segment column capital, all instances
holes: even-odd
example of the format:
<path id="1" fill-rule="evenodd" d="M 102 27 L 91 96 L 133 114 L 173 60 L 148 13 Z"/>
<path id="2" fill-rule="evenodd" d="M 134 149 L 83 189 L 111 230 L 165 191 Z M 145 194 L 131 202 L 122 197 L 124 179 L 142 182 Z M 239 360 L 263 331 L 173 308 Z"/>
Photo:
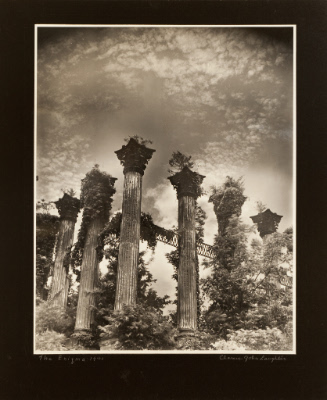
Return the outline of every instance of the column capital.
<path id="1" fill-rule="evenodd" d="M 190 170 L 188 166 L 184 166 L 183 170 L 168 178 L 176 190 L 178 199 L 184 196 L 188 196 L 192 197 L 197 198 L 201 195 L 201 190 L 200 186 L 205 176 L 199 174 L 195 172 Z"/>
<path id="2" fill-rule="evenodd" d="M 150 149 L 143 145 L 138 143 L 135 139 L 131 138 L 127 145 L 123 145 L 121 149 L 116 151 L 115 152 L 122 165 L 124 166 L 124 174 L 131 171 L 139 172 L 142 175 L 144 175 L 145 168 L 152 156 L 155 151 L 154 149 Z"/>
<path id="3" fill-rule="evenodd" d="M 80 200 L 65 193 L 63 197 L 57 201 L 55 202 L 54 202 L 58 210 L 60 217 L 61 220 L 70 220 L 74 222 L 76 222 L 78 213 L 79 213 L 80 209 Z"/>
<path id="4" fill-rule="evenodd" d="M 269 234 L 273 233 L 277 231 L 278 225 L 282 217 L 282 216 L 272 212 L 270 211 L 272 210 L 268 209 L 263 212 L 260 213 L 255 216 L 253 216 L 249 217 L 253 220 L 253 222 L 257 224 L 257 228 L 260 234 L 261 238 L 263 238 L 268 234 Z"/>

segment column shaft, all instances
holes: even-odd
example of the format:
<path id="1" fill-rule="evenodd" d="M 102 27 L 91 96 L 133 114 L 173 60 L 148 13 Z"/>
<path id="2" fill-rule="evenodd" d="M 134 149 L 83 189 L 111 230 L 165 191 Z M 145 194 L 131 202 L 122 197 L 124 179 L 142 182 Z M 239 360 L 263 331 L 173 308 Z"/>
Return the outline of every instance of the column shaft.
<path id="1" fill-rule="evenodd" d="M 63 264 L 64 258 L 68 248 L 73 244 L 73 240 L 74 232 L 75 222 L 68 220 L 61 220 L 55 260 L 54 269 L 51 287 L 50 296 L 50 300 L 53 305 L 60 307 L 65 307 L 67 303 L 68 290 L 68 286 L 66 283 L 68 276 Z"/>
<path id="2" fill-rule="evenodd" d="M 197 330 L 197 288 L 196 281 L 197 277 L 196 268 L 196 242 L 195 219 L 195 201 L 194 197 L 188 196 L 182 196 L 179 198 L 178 211 L 178 218 L 180 237 L 180 258 L 178 272 L 178 326 L 179 330 Z"/>
<path id="3" fill-rule="evenodd" d="M 142 176 L 139 172 L 133 171 L 125 172 L 122 211 L 122 219 L 120 235 L 120 243 L 118 261 L 118 270 L 115 305 L 116 310 L 122 309 L 122 304 L 131 305 L 136 304 L 137 292 L 137 283 L 139 248 L 140 232 L 141 201 L 142 191 Z"/>
<path id="4" fill-rule="evenodd" d="M 75 327 L 75 331 L 80 330 L 90 330 L 94 317 L 93 318 L 94 313 L 92 309 L 96 304 L 96 296 L 94 292 L 97 286 L 98 280 L 98 272 L 99 264 L 96 249 L 98 245 L 97 238 L 99 234 L 103 229 L 104 225 L 103 217 L 100 216 L 95 218 L 91 221 L 88 229 L 84 248 L 82 265 L 81 268 L 81 275 L 76 320 Z"/>

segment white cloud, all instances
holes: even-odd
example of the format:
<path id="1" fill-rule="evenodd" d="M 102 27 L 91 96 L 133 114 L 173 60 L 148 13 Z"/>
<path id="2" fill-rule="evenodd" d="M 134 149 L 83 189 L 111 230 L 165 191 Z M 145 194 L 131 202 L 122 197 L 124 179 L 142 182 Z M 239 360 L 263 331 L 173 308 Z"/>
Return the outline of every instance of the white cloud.
<path id="1" fill-rule="evenodd" d="M 291 113 L 287 114 L 292 102 L 290 91 L 285 89 L 291 85 L 288 61 L 290 51 L 284 46 L 258 36 L 243 29 L 116 29 L 78 30 L 69 37 L 44 45 L 38 55 L 38 116 L 38 194 L 50 200 L 61 195 L 60 188 L 72 186 L 79 192 L 80 180 L 96 161 L 102 168 L 118 178 L 114 208 L 121 207 L 123 177 L 122 169 L 113 152 L 123 144 L 123 138 L 136 133 L 154 140 L 158 160 L 166 162 L 172 151 L 180 150 L 192 155 L 197 162 L 198 172 L 205 175 L 204 188 L 221 184 L 227 175 L 238 177 L 245 174 L 246 169 L 254 163 L 269 137 L 277 140 L 291 135 Z M 177 203 L 176 194 L 169 182 L 162 184 L 166 171 L 158 168 L 158 176 L 152 178 L 149 185 L 144 187 L 145 204 L 156 218 L 155 223 L 168 228 L 177 224 Z M 215 219 L 212 215 L 208 222 L 208 241 L 215 229 Z M 149 176 L 157 164 L 154 158 L 146 172 Z M 260 191 L 270 192 L 268 185 L 261 185 Z M 208 211 L 211 204 L 205 204 L 204 198 L 199 200 Z M 291 181 L 285 178 L 284 191 Z M 281 206 L 282 200 L 276 206 Z"/>
<path id="2" fill-rule="evenodd" d="M 145 192 L 145 196 L 153 199 L 152 208 L 157 211 L 158 215 L 154 222 L 158 225 L 170 230 L 173 226 L 177 226 L 177 217 L 178 203 L 175 191 L 172 186 L 169 182 L 165 184 L 160 184 L 153 189 L 149 189 Z"/>

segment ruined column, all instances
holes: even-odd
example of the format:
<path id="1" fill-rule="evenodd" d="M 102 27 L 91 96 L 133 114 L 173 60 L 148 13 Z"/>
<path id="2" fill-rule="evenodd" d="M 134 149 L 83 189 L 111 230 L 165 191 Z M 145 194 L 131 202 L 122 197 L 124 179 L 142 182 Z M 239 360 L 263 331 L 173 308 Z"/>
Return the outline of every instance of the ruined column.
<path id="1" fill-rule="evenodd" d="M 90 331 L 94 320 L 94 308 L 96 305 L 96 295 L 95 291 L 98 285 L 99 261 L 97 252 L 98 240 L 98 236 L 101 232 L 109 219 L 109 212 L 111 208 L 112 196 L 115 192 L 114 183 L 116 179 L 105 173 L 99 171 L 95 166 L 82 182 L 82 187 L 81 202 L 84 209 L 81 230 L 82 234 L 86 233 L 83 252 L 78 301 L 75 326 L 75 332 L 82 331 Z"/>
<path id="2" fill-rule="evenodd" d="M 131 138 L 127 145 L 123 145 L 122 149 L 115 152 L 124 167 L 124 185 L 122 209 L 122 220 L 120 232 L 120 242 L 118 260 L 118 267 L 116 291 L 115 306 L 115 310 L 121 310 L 123 305 L 135 305 L 137 296 L 137 273 L 139 252 L 140 230 L 141 201 L 142 193 L 142 178 L 147 164 L 155 150 L 146 147 L 138 143 L 135 139 Z"/>
<path id="3" fill-rule="evenodd" d="M 257 226 L 258 231 L 262 239 L 263 238 L 264 239 L 266 235 L 276 232 L 278 228 L 279 223 L 281 220 L 282 216 L 272 212 L 270 211 L 272 210 L 268 209 L 263 212 L 260 213 L 255 216 L 250 217 Z"/>
<path id="4" fill-rule="evenodd" d="M 58 240 L 57 244 L 53 275 L 49 299 L 52 304 L 59 307 L 65 307 L 67 303 L 68 290 L 69 286 L 68 268 L 64 264 L 64 259 L 67 252 L 73 244 L 74 230 L 75 225 L 80 208 L 80 200 L 65 193 L 64 196 L 55 203 L 60 216 L 60 224 Z"/>
<path id="5" fill-rule="evenodd" d="M 200 186 L 204 178 L 204 176 L 192 171 L 185 165 L 182 171 L 168 178 L 177 191 L 178 205 L 179 254 L 178 283 L 177 323 L 180 332 L 191 333 L 197 329 L 197 273 L 196 269 L 197 265 L 196 244 L 195 213 L 196 200 L 201 194 Z"/>
<path id="6" fill-rule="evenodd" d="M 81 277 L 80 281 L 78 302 L 75 326 L 75 331 L 84 330 L 90 330 L 94 319 L 94 314 L 93 309 L 96 305 L 96 300 L 94 292 L 98 283 L 98 265 L 99 265 L 96 248 L 98 244 L 97 238 L 101 231 L 103 230 L 105 223 L 101 217 L 97 217 L 91 221 L 87 232 L 83 255 L 83 259 L 81 269 Z"/>
<path id="7" fill-rule="evenodd" d="M 259 213 L 255 216 L 250 216 L 253 222 L 257 224 L 257 229 L 260 235 L 263 240 L 264 245 L 268 244 L 267 243 L 268 235 L 276 232 L 279 224 L 283 216 L 278 215 L 277 213 L 273 213 L 270 209 L 267 209 L 263 212 Z M 271 289 L 270 287 L 272 283 L 276 285 L 277 288 L 280 288 L 280 282 L 273 277 L 269 276 L 266 278 L 267 286 L 266 292 L 268 300 L 268 304 L 270 303 Z"/>

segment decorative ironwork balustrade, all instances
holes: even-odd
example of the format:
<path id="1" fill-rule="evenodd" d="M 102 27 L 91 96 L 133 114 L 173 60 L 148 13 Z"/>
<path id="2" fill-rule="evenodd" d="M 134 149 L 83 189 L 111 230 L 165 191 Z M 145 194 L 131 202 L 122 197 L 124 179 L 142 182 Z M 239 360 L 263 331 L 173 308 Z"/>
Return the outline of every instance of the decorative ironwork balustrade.
<path id="1" fill-rule="evenodd" d="M 178 234 L 170 230 L 169 230 L 156 226 L 157 230 L 156 237 L 157 240 L 169 245 L 174 246 L 172 247 L 178 248 Z M 214 258 L 213 251 L 213 246 L 209 245 L 205 243 L 198 243 L 196 247 L 197 249 L 197 254 L 208 258 Z M 111 239 L 116 239 L 116 235 L 114 234 L 110 234 L 109 237 Z"/>
<path id="2" fill-rule="evenodd" d="M 285 276 L 280 276 L 279 279 L 279 283 L 284 286 L 288 287 L 292 287 L 293 280 L 292 277 L 291 277 L 287 275 L 283 275 Z"/>
<path id="3" fill-rule="evenodd" d="M 178 236 L 176 233 L 167 230 L 167 231 L 156 235 L 157 240 L 175 247 L 178 248 Z M 197 250 L 197 254 L 208 258 L 213 258 L 213 246 L 203 243 L 198 243 L 196 246 Z"/>

